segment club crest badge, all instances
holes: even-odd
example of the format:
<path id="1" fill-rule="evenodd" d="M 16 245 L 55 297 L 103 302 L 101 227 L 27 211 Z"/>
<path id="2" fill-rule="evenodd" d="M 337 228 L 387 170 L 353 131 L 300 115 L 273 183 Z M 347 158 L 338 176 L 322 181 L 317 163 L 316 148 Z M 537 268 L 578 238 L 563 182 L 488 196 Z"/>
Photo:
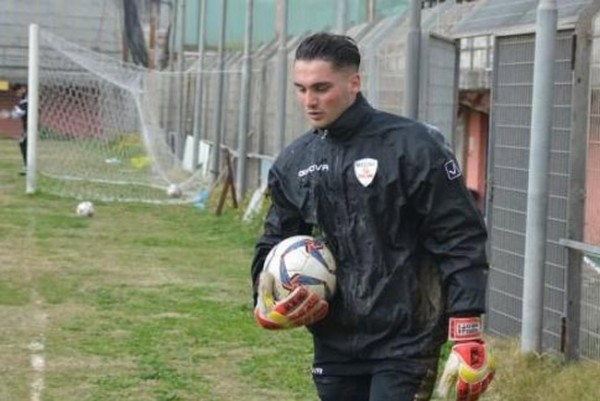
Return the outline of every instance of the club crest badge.
<path id="1" fill-rule="evenodd" d="M 373 180 L 376 174 L 378 166 L 378 162 L 376 159 L 368 158 L 357 160 L 354 163 L 354 171 L 357 178 L 361 185 L 365 187 L 369 186 Z"/>
<path id="2" fill-rule="evenodd" d="M 453 180 L 460 177 L 462 174 L 460 168 L 457 163 L 453 160 L 448 160 L 444 165 L 445 170 L 448 178 L 449 180 Z"/>

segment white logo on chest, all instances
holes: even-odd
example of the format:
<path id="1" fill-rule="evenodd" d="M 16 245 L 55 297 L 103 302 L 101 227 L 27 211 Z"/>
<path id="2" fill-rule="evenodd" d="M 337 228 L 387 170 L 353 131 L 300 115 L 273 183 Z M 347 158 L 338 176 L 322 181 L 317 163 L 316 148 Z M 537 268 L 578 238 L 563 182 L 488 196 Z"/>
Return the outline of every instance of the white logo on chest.
<path id="1" fill-rule="evenodd" d="M 298 177 L 303 177 L 311 173 L 329 171 L 329 165 L 327 164 L 322 164 L 318 165 L 314 164 L 303 170 L 298 171 Z"/>
<path id="2" fill-rule="evenodd" d="M 373 180 L 376 174 L 378 166 L 378 162 L 376 159 L 368 158 L 357 160 L 354 163 L 354 171 L 357 178 L 360 183 L 366 188 Z"/>

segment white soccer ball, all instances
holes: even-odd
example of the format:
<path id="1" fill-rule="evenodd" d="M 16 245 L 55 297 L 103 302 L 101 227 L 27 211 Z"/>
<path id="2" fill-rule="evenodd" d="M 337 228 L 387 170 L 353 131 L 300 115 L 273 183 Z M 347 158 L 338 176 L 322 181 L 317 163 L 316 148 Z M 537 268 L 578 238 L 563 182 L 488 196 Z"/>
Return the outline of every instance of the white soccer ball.
<path id="1" fill-rule="evenodd" d="M 182 196 L 182 191 L 178 184 L 170 184 L 167 188 L 166 192 L 169 197 L 174 198 L 178 198 Z"/>
<path id="2" fill-rule="evenodd" d="M 299 235 L 287 238 L 273 247 L 265 259 L 264 270 L 271 273 L 275 277 L 274 296 L 277 301 L 286 297 L 296 286 L 301 285 L 306 287 L 317 294 L 322 298 L 328 300 L 333 297 L 336 287 L 336 263 L 332 253 L 323 242 L 310 236 Z"/>
<path id="3" fill-rule="evenodd" d="M 85 217 L 89 217 L 93 216 L 95 212 L 93 203 L 89 201 L 83 201 L 78 204 L 76 209 L 76 213 L 78 216 Z"/>

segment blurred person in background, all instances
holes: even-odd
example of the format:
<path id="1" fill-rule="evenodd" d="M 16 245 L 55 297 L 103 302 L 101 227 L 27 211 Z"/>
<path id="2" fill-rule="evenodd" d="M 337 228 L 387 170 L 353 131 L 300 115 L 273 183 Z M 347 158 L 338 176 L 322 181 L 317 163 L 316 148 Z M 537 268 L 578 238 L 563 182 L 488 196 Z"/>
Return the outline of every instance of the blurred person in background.
<path id="1" fill-rule="evenodd" d="M 27 110 L 28 106 L 27 97 L 27 85 L 17 83 L 10 86 L 12 91 L 18 99 L 18 100 L 12 110 L 0 110 L 0 119 L 21 119 L 23 128 L 23 132 L 19 141 L 19 145 L 23 161 L 23 167 L 20 173 L 22 175 L 26 174 L 27 160 Z"/>

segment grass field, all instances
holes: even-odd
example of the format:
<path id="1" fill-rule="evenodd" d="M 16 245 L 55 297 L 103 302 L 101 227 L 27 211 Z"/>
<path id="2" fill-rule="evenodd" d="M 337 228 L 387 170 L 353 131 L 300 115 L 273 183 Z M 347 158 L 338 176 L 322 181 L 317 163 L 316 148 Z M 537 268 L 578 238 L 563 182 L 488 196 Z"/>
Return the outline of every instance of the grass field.
<path id="1" fill-rule="evenodd" d="M 228 208 L 223 216 L 217 217 L 209 210 L 201 212 L 190 206 L 162 206 L 127 204 L 96 204 L 97 215 L 89 220 L 75 217 L 76 201 L 42 194 L 24 195 L 24 177 L 18 176 L 20 155 L 15 140 L 0 140 L 0 381 L 0 401 L 210 400 L 214 401 L 317 400 L 310 376 L 311 337 L 302 329 L 274 333 L 259 329 L 252 318 L 249 267 L 259 223 L 241 224 L 241 213 Z M 497 350 L 500 368 L 491 390 L 482 400 L 547 401 L 569 400 L 600 401 L 600 364 L 589 363 L 564 366 L 557 356 L 522 357 L 514 340 L 492 340 Z"/>
<path id="2" fill-rule="evenodd" d="M 252 317 L 249 269 L 256 227 L 239 224 L 238 212 L 228 211 L 220 218 L 189 206 L 157 206 L 122 204 L 96 204 L 97 215 L 91 219 L 76 218 L 74 212 L 77 201 L 43 195 L 24 196 L 24 178 L 19 175 L 19 156 L 16 141 L 0 140 L 0 147 L 0 317 L 0 400 L 29 400 L 32 396 L 32 383 L 43 381 L 42 400 L 261 400 L 266 399 L 305 400 L 312 389 L 309 375 L 311 350 L 310 338 L 304 330 L 268 333 L 256 327 Z M 276 376 L 282 383 L 276 387 L 268 380 Z M 32 360 L 45 365 L 35 369 Z"/>

